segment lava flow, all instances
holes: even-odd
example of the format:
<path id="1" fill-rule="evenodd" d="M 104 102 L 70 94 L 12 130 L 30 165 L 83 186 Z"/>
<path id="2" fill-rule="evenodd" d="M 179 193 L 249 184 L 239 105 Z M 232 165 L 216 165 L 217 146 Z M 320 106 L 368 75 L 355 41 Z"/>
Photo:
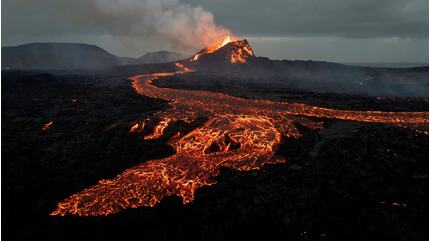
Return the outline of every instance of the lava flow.
<path id="1" fill-rule="evenodd" d="M 53 121 L 52 120 L 43 125 L 42 130 L 44 131 L 48 131 L 53 125 Z"/>
<path id="2" fill-rule="evenodd" d="M 216 183 L 214 177 L 219 175 L 221 167 L 242 171 L 259 169 L 266 164 L 286 163 L 286 159 L 274 155 L 282 138 L 301 138 L 301 133 L 296 127 L 296 123 L 315 129 L 323 129 L 323 121 L 307 117 L 312 117 L 369 122 L 378 122 L 397 125 L 408 128 L 425 127 L 428 123 L 428 112 L 394 112 L 337 110 L 317 107 L 303 104 L 246 99 L 230 96 L 226 94 L 204 91 L 182 90 L 156 87 L 151 83 L 160 77 L 184 74 L 194 71 L 184 65 L 185 61 L 176 63 L 177 72 L 145 74 L 131 77 L 132 85 L 136 92 L 146 96 L 169 101 L 170 108 L 155 114 L 146 120 L 132 125 L 130 131 L 139 133 L 152 132 L 144 136 L 145 139 L 154 139 L 164 136 L 167 128 L 181 121 L 191 123 L 200 118 L 207 119 L 204 124 L 188 133 L 176 133 L 168 142 L 176 151 L 174 155 L 163 159 L 151 160 L 126 170 L 111 180 L 101 180 L 97 184 L 69 197 L 58 204 L 57 209 L 50 215 L 63 215 L 70 214 L 84 216 L 109 215 L 124 209 L 145 206 L 153 206 L 161 201 L 164 197 L 173 195 L 181 197 L 184 204 L 193 202 L 196 189 Z M 252 49 L 245 50 L 239 41 L 236 47 L 249 54 L 253 54 Z M 246 58 L 230 59 L 232 63 L 246 63 Z M 149 123 L 159 120 L 155 126 Z M 196 55 L 191 61 L 202 55 Z M 239 51 L 235 56 L 242 56 Z"/>

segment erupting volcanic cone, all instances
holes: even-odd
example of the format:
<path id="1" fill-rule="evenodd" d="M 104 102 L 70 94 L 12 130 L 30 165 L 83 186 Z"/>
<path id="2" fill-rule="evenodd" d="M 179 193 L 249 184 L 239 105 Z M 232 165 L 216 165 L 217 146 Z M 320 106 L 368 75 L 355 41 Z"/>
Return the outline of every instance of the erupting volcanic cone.
<path id="1" fill-rule="evenodd" d="M 243 64 L 247 62 L 248 58 L 252 58 L 256 56 L 255 55 L 250 45 L 246 39 L 242 40 L 230 41 L 229 42 L 230 38 L 226 38 L 222 45 L 208 47 L 202 50 L 192 57 L 190 61 L 193 62 L 197 62 L 207 64 L 220 63 Z"/>

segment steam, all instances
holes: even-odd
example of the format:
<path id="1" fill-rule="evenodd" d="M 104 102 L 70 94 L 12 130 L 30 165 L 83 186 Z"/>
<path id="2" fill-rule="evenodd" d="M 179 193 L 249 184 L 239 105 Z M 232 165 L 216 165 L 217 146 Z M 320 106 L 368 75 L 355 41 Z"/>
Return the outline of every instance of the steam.
<path id="1" fill-rule="evenodd" d="M 131 19 L 131 26 L 124 27 L 131 27 L 133 32 L 137 35 L 158 35 L 160 37 L 165 38 L 170 42 L 178 49 L 197 49 L 211 45 L 220 41 L 227 35 L 229 35 L 229 31 L 225 28 L 216 24 L 212 13 L 207 11 L 200 7 L 195 7 L 188 4 L 181 3 L 177 0 L 94 0 L 97 11 L 107 17 L 122 19 L 124 18 Z"/>

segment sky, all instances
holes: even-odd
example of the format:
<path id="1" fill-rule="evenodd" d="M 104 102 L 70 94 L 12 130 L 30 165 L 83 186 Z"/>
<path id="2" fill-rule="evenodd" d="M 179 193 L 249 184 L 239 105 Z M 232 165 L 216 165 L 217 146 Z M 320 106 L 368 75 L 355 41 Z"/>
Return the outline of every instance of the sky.
<path id="1" fill-rule="evenodd" d="M 51 0 L 2 0 L 2 46 L 11 46 L 33 42 L 77 42 L 95 44 L 116 55 L 137 57 L 149 51 L 166 50 L 192 53 L 205 45 L 221 33 L 230 32 L 239 38 L 248 38 L 256 54 L 274 59 L 307 59 L 352 63 L 427 63 L 429 50 L 428 39 L 428 0 L 233 0 Z"/>

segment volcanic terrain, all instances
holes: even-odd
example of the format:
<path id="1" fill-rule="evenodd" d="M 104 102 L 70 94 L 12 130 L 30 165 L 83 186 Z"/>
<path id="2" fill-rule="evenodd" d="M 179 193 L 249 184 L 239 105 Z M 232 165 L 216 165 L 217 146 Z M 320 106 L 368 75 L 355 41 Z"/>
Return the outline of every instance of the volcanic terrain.
<path id="1" fill-rule="evenodd" d="M 81 240 L 139 239 L 158 240 L 239 240 L 245 238 L 307 240 L 367 240 L 371 239 L 418 240 L 427 237 L 428 219 L 428 99 L 415 96 L 401 97 L 424 83 L 420 82 L 429 69 L 423 68 L 404 69 L 356 68 L 332 63 L 300 61 L 274 61 L 256 56 L 248 41 L 227 39 L 222 42 L 204 49 L 190 58 L 166 64 L 134 65 L 87 71 L 56 70 L 30 71 L 3 71 L 2 95 L 3 109 L 2 124 L 3 157 L 2 168 L 6 171 L 2 178 L 5 232 L 6 239 Z M 294 84 L 313 76 L 327 91 L 349 74 L 352 80 L 333 92 L 318 92 Z M 386 86 L 392 76 L 396 76 L 392 93 L 403 93 L 398 97 L 381 96 L 377 87 Z M 348 86 L 361 86 L 354 94 L 342 91 Z"/>
<path id="2" fill-rule="evenodd" d="M 182 90 L 155 87 L 152 83 L 160 77 L 180 75 L 195 71 L 185 65 L 190 62 L 203 61 L 207 64 L 215 60 L 230 64 L 245 64 L 249 58 L 255 58 L 254 52 L 246 40 L 232 41 L 228 38 L 220 45 L 204 49 L 188 60 L 175 63 L 177 70 L 173 72 L 166 72 L 138 75 L 130 78 L 134 89 L 142 95 L 170 102 L 170 108 L 154 115 L 145 121 L 138 122 L 131 127 L 130 132 L 138 132 L 153 131 L 143 136 L 147 139 L 157 139 L 163 136 L 166 129 L 178 122 L 192 123 L 199 119 L 207 119 L 202 126 L 187 133 L 177 131 L 168 142 L 176 153 L 170 157 L 159 160 L 152 160 L 127 170 L 111 180 L 102 180 L 97 184 L 61 202 L 52 215 L 76 214 L 81 215 L 108 215 L 124 209 L 145 206 L 153 206 L 161 201 L 164 197 L 173 195 L 180 196 L 184 204 L 193 202 L 196 189 L 214 184 L 214 178 L 218 176 L 222 167 L 240 171 L 261 169 L 265 164 L 284 163 L 288 160 L 275 156 L 281 137 L 298 139 L 302 136 L 296 125 L 302 125 L 314 130 L 323 129 L 324 119 L 333 119 L 380 123 L 408 128 L 428 135 L 428 112 L 396 112 L 336 110 L 294 103 L 244 99 L 230 96 L 225 94 L 202 91 Z M 155 120 L 155 126 L 147 125 Z M 320 120 L 309 119 L 311 116 Z"/>

